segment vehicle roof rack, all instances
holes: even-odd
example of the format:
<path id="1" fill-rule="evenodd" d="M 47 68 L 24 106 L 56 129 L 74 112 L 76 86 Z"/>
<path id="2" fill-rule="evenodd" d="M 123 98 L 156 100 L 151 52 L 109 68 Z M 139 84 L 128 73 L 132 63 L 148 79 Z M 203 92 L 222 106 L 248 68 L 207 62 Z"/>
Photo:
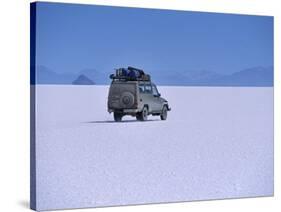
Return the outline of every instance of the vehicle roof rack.
<path id="1" fill-rule="evenodd" d="M 114 80 L 127 81 L 151 81 L 151 79 L 150 75 L 146 74 L 141 76 L 142 77 L 134 78 L 136 77 L 122 76 L 116 76 L 113 74 L 111 74 L 110 77 L 110 79 Z"/>
<path id="2" fill-rule="evenodd" d="M 145 72 L 141 69 L 136 68 L 134 67 L 128 66 L 128 68 L 121 68 L 115 69 L 116 73 L 110 75 L 110 79 L 117 81 L 151 81 L 151 78 L 149 74 L 145 74 Z"/>

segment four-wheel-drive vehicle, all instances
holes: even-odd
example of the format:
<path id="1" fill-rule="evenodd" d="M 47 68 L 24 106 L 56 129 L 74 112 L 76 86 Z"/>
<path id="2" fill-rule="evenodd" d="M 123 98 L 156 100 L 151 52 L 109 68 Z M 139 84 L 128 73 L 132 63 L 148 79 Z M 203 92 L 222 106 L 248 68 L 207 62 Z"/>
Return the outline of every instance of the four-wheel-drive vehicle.
<path id="1" fill-rule="evenodd" d="M 131 67 L 116 69 L 116 74 L 111 74 L 110 77 L 112 80 L 109 91 L 108 100 L 107 104 L 109 113 L 113 112 L 115 121 L 121 121 L 123 116 L 128 115 L 135 116 L 138 120 L 143 121 L 147 120 L 147 115 L 159 115 L 162 121 L 167 119 L 167 112 L 171 110 L 168 104 L 168 101 L 161 97 L 161 96 L 157 89 L 156 85 L 152 83 L 149 75 L 145 74 L 143 70 Z"/>

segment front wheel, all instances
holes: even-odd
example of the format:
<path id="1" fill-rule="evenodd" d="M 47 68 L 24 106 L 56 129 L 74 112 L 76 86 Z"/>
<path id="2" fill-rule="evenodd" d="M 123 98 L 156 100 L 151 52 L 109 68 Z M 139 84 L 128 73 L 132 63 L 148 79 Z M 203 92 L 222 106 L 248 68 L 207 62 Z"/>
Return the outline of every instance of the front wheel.
<path id="1" fill-rule="evenodd" d="M 143 110 L 136 115 L 137 120 L 142 121 L 146 121 L 147 119 L 148 114 L 148 110 L 147 107 L 144 107 Z"/>
<path id="2" fill-rule="evenodd" d="M 114 112 L 114 119 L 116 122 L 120 122 L 122 120 L 122 116 L 124 116 L 120 113 L 118 113 Z"/>
<path id="3" fill-rule="evenodd" d="M 166 120 L 167 119 L 168 109 L 166 105 L 165 105 L 162 110 L 162 112 L 160 116 L 161 120 Z"/>

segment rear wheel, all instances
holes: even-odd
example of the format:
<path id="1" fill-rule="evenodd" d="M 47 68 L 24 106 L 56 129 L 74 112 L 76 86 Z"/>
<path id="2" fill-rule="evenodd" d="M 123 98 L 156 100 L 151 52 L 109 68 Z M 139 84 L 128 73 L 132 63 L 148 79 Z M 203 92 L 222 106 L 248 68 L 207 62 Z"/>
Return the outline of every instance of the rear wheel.
<path id="1" fill-rule="evenodd" d="M 122 113 L 118 113 L 114 112 L 114 119 L 116 122 L 120 122 L 122 119 L 122 115 L 123 117 Z"/>
<path id="2" fill-rule="evenodd" d="M 141 112 L 139 112 L 136 116 L 137 120 L 142 121 L 146 121 L 147 120 L 148 112 L 148 108 L 145 106 Z"/>
<path id="3" fill-rule="evenodd" d="M 162 110 L 162 112 L 160 116 L 161 120 L 166 120 L 167 119 L 168 109 L 166 105 L 165 105 Z"/>

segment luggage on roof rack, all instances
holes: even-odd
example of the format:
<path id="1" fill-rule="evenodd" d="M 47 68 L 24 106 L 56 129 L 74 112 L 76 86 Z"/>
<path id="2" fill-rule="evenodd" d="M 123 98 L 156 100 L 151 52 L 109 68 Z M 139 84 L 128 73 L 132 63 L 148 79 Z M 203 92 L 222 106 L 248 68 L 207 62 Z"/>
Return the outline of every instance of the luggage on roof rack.
<path id="1" fill-rule="evenodd" d="M 141 69 L 136 68 L 129 66 L 128 65 L 128 70 L 133 71 L 139 72 L 142 76 L 143 75 L 145 74 L 143 70 Z"/>
<path id="2" fill-rule="evenodd" d="M 110 75 L 110 78 L 114 80 L 134 81 L 150 81 L 150 75 L 146 74 L 145 73 L 143 70 L 129 66 L 128 68 L 122 68 L 116 69 L 116 71 L 115 75 L 113 74 Z"/>

